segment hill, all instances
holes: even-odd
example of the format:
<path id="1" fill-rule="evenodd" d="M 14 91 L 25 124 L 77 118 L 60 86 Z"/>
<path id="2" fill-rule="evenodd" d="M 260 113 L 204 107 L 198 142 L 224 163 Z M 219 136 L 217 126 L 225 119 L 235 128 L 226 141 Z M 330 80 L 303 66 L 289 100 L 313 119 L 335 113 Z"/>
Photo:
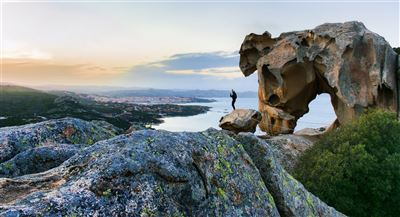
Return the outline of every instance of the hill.
<path id="1" fill-rule="evenodd" d="M 165 116 L 186 116 L 199 114 L 207 111 L 209 107 L 197 106 L 187 106 L 163 104 L 159 105 L 140 105 L 121 103 L 116 103 L 98 102 L 79 94 L 68 92 L 59 92 L 55 94 L 44 92 L 29 88 L 11 85 L 1 85 L 0 105 L 5 105 L 0 107 L 0 127 L 19 125 L 38 122 L 43 120 L 70 117 L 78 118 L 89 121 L 94 120 L 101 120 L 106 121 L 122 129 L 127 129 L 132 125 L 136 125 L 143 126 L 149 124 L 156 124 L 162 122 L 161 118 Z"/>
<path id="2" fill-rule="evenodd" d="M 31 113 L 39 113 L 52 107 L 53 103 L 57 96 L 40 91 L 33 89 L 19 86 L 7 85 L 2 85 L 0 89 L 0 105 L 1 103 L 0 112 L 1 116 L 9 116 L 13 115 L 17 113 L 23 115 Z"/>

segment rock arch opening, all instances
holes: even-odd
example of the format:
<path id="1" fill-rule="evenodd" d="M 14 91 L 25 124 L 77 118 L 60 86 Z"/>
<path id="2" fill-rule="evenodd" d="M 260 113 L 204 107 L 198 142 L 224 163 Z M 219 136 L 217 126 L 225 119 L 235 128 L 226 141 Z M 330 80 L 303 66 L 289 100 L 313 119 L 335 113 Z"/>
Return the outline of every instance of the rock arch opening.
<path id="1" fill-rule="evenodd" d="M 317 96 L 314 100 L 309 103 L 309 112 L 297 120 L 297 124 L 295 130 L 296 131 L 306 128 L 318 128 L 323 127 L 325 128 L 330 126 L 337 118 L 333 107 L 331 102 L 331 98 L 329 94 L 324 93 Z"/>

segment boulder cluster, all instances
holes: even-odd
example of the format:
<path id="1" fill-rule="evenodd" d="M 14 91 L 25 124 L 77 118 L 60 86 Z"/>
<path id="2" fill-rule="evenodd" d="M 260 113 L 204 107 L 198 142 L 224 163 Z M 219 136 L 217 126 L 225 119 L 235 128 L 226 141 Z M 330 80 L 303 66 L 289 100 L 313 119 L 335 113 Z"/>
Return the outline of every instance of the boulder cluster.
<path id="1" fill-rule="evenodd" d="M 67 118 L 22 126 L 5 128 L 0 128 L 0 216 L 344 216 L 310 193 L 281 166 L 280 161 L 287 158 L 276 157 L 276 150 L 265 141 L 249 133 L 234 134 L 228 131 L 211 129 L 201 132 L 188 132 L 176 133 L 159 130 L 142 130 L 116 136 L 121 131 L 103 122 L 88 122 L 77 119 Z"/>

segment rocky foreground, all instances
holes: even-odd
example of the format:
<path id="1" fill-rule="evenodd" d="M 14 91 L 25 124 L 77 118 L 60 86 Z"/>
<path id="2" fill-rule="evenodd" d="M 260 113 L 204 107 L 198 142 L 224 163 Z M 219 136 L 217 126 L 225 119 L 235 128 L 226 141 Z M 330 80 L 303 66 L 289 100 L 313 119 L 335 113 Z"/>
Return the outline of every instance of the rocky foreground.
<path id="1" fill-rule="evenodd" d="M 0 216 L 7 216 L 344 216 L 310 193 L 283 168 L 276 157 L 275 149 L 266 142 L 249 133 L 236 134 L 212 129 L 203 132 L 191 133 L 174 133 L 165 131 L 147 130 L 133 132 L 129 134 L 116 136 L 120 130 L 103 122 L 88 122 L 77 119 L 67 118 L 17 127 L 0 128 L 0 186 Z"/>

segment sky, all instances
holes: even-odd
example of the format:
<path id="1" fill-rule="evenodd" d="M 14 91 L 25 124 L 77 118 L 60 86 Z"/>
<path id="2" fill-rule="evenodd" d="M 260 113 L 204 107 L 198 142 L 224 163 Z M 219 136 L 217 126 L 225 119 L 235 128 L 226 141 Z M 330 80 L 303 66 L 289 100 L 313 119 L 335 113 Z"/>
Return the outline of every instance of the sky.
<path id="1" fill-rule="evenodd" d="M 257 78 L 254 74 L 246 78 L 241 73 L 238 66 L 239 60 L 238 50 L 245 36 L 251 32 L 260 34 L 268 30 L 274 37 L 283 32 L 297 30 L 310 29 L 327 22 L 342 22 L 355 20 L 363 22 L 367 28 L 381 35 L 394 47 L 400 47 L 399 30 L 399 1 L 354 2 L 348 3 L 341 1 L 305 1 L 301 2 L 267 1 L 240 2 L 228 1 L 211 2 L 177 1 L 162 2 L 102 1 L 78 1 L 37 1 L 1 2 L 1 55 L 2 65 L 1 82 L 33 86 L 50 85 L 54 86 L 61 85 L 108 86 L 165 88 L 172 89 L 218 89 L 257 90 Z"/>

